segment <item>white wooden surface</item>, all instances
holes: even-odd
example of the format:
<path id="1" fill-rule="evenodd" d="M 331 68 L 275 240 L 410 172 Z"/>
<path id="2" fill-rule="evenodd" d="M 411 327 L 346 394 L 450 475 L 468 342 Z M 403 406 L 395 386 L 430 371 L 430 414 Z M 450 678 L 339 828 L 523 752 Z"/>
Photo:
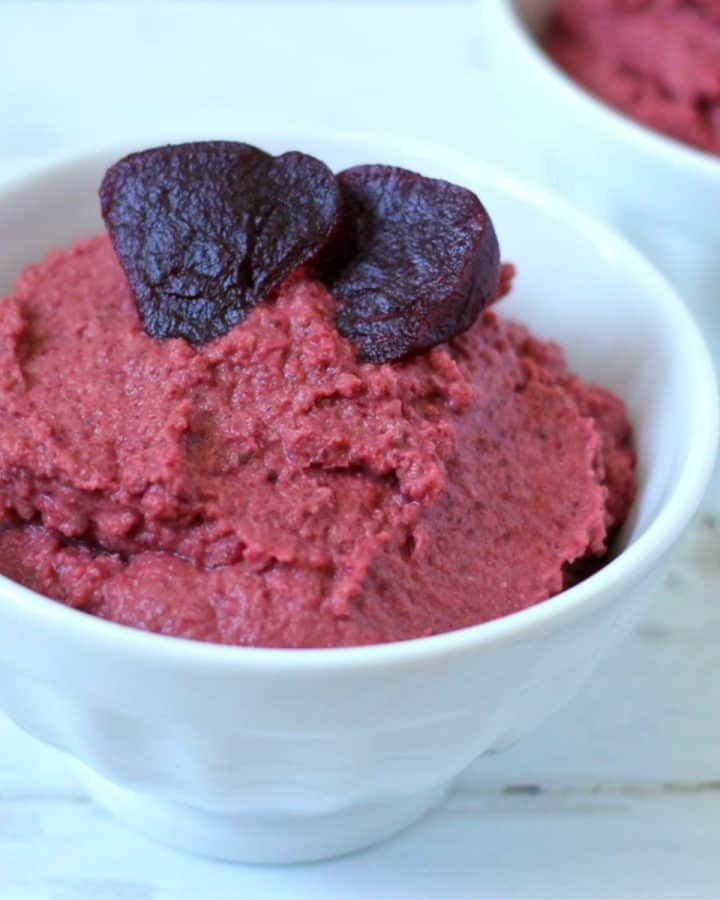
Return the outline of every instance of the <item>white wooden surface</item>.
<path id="1" fill-rule="evenodd" d="M 356 898 L 720 898 L 720 482 L 718 478 L 689 536 L 674 555 L 655 605 L 632 637 L 608 659 L 579 698 L 534 736 L 504 754 L 480 760 L 464 775 L 447 801 L 420 824 L 380 848 L 328 863 L 286 868 L 232 866 L 184 856 L 154 845 L 124 829 L 86 799 L 59 757 L 0 719 L 0 897 L 21 900 L 153 900 L 241 897 Z M 516 139 L 517 125 L 504 120 L 501 100 L 488 75 L 477 7 L 463 3 L 240 3 L 0 2 L 0 180 L 35 158 L 138 134 L 159 122 L 189 125 L 198 118 L 352 128 L 441 141 L 532 177 L 538 175 L 531 149 Z"/>

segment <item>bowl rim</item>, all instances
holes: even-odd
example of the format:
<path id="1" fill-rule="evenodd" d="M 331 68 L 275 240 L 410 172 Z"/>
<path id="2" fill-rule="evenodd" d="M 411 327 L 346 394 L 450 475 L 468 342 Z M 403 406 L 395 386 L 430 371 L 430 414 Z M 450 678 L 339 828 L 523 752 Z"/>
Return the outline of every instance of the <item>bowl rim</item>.
<path id="1" fill-rule="evenodd" d="M 712 360 L 694 319 L 664 276 L 618 232 L 575 207 L 559 195 L 464 155 L 427 142 L 384 137 L 358 132 L 330 131 L 304 128 L 299 133 L 309 140 L 376 148 L 383 153 L 412 154 L 468 174 L 468 181 L 485 181 L 563 221 L 584 234 L 606 254 L 622 257 L 653 285 L 657 302 L 672 321 L 676 340 L 686 347 L 688 382 L 693 388 L 689 406 L 704 426 L 691 432 L 686 458 L 670 492 L 642 535 L 595 574 L 566 590 L 535 605 L 488 622 L 430 636 L 381 644 L 325 648 L 272 648 L 223 645 L 158 634 L 98 618 L 42 595 L 0 575 L 0 600 L 18 616 L 30 616 L 53 633 L 61 628 L 73 630 L 72 638 L 98 650 L 103 643 L 115 654 L 128 653 L 133 660 L 204 671 L 291 670 L 308 674 L 371 668 L 389 669 L 416 663 L 430 657 L 446 657 L 492 644 L 512 643 L 522 637 L 550 633 L 602 605 L 613 592 L 642 581 L 682 534 L 700 504 L 715 464 L 719 424 L 718 397 Z M 88 153 L 69 153 L 36 163 L 0 183 L 0 197 L 30 189 L 39 181 L 128 152 L 122 141 Z M 288 136 L 289 129 L 248 129 L 243 130 L 245 140 L 271 141 Z M 176 134 L 175 140 L 190 139 Z"/>
<path id="2" fill-rule="evenodd" d="M 545 78 L 555 89 L 564 93 L 565 97 L 573 103 L 576 109 L 593 115 L 621 139 L 635 145 L 639 151 L 661 157 L 669 164 L 691 170 L 693 175 L 703 178 L 720 179 L 720 156 L 702 150 L 640 123 L 615 108 L 589 91 L 553 62 L 530 32 L 518 10 L 516 0 L 487 0 L 488 8 L 496 15 L 496 22 L 517 48 L 533 66 L 537 74 Z"/>

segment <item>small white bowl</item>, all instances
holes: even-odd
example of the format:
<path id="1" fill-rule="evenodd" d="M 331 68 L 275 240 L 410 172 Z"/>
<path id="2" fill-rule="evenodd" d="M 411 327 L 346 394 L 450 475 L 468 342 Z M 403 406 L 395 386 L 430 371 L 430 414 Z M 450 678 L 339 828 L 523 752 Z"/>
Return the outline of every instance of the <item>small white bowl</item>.
<path id="1" fill-rule="evenodd" d="M 478 9 L 498 88 L 502 90 L 518 137 L 539 160 L 543 181 L 625 233 L 669 275 L 698 314 L 716 349 L 720 349 L 720 306 L 717 289 L 720 278 L 720 229 L 718 225 L 718 204 L 720 200 L 720 158 L 698 150 L 648 128 L 617 111 L 579 85 L 553 62 L 540 45 L 550 11 L 558 0 L 483 0 Z"/>
<path id="2" fill-rule="evenodd" d="M 680 300 L 652 267 L 620 238 L 547 193 L 522 187 L 473 163 L 437 150 L 352 137 L 246 134 L 242 137 L 275 151 L 298 146 L 338 167 L 369 161 L 393 162 L 475 188 L 495 218 L 505 258 L 518 264 L 517 287 L 501 311 L 527 322 L 539 336 L 561 340 L 573 368 L 622 395 L 635 426 L 640 490 L 617 557 L 588 580 L 534 608 L 482 625 L 429 638 L 373 647 L 301 651 L 222 647 L 153 635 L 102 621 L 43 598 L 6 579 L 0 579 L 0 709 L 30 734 L 73 755 L 81 778 L 99 801 L 139 828 L 165 842 L 199 853 L 240 860 L 289 862 L 335 855 L 378 841 L 410 823 L 438 801 L 461 770 L 482 753 L 504 747 L 531 730 L 575 693 L 602 654 L 625 634 L 641 613 L 654 575 L 698 507 L 716 454 L 717 402 L 711 365 L 700 335 Z M 0 191 L 0 290 L 7 291 L 17 272 L 51 248 L 101 230 L 96 191 L 105 167 L 130 148 L 65 162 L 19 180 Z"/>

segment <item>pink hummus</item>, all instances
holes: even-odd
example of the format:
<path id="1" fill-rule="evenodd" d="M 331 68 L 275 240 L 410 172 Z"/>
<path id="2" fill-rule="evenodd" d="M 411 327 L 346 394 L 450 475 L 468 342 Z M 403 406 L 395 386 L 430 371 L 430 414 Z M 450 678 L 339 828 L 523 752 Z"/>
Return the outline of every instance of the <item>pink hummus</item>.
<path id="1" fill-rule="evenodd" d="M 643 124 L 705 151 L 720 155 L 720 3 L 716 0 L 559 0 L 552 18 L 547 40 L 547 49 L 559 65 L 590 91 Z"/>
<path id="2" fill-rule="evenodd" d="M 5 524 L 0 533 L 0 572 L 69 606 L 110 620 L 160 633 L 230 644 L 288 647 L 320 647 L 400 640 L 470 626 L 529 606 L 560 591 L 578 564 L 605 553 L 608 536 L 625 517 L 634 492 L 630 431 L 622 402 L 600 388 L 586 385 L 566 370 L 559 347 L 532 339 L 525 329 L 488 312 L 461 338 L 400 364 L 358 364 L 355 349 L 334 327 L 334 299 L 323 286 L 300 272 L 224 337 L 196 349 L 180 339 L 160 343 L 142 332 L 128 285 L 106 236 L 55 253 L 21 275 L 11 296 L 0 303 L 0 505 Z"/>

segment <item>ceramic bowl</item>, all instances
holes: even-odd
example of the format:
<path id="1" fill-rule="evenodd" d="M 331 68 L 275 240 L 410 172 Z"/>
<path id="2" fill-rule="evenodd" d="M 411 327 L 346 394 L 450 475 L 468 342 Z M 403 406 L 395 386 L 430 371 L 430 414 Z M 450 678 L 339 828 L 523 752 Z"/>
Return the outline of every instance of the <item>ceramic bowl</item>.
<path id="1" fill-rule="evenodd" d="M 202 854 L 249 861 L 287 862 L 332 856 L 373 843 L 406 826 L 439 801 L 457 775 L 480 755 L 503 748 L 530 731 L 573 696 L 603 654 L 631 628 L 651 595 L 654 577 L 695 511 L 708 480 L 716 449 L 717 405 L 712 370 L 703 341 L 679 298 L 650 264 L 618 236 L 547 193 L 519 185 L 497 173 L 440 150 L 349 136 L 244 134 L 240 137 L 275 151 L 302 147 L 337 168 L 360 162 L 392 162 L 468 185 L 479 193 L 495 220 L 505 258 L 518 264 L 517 286 L 501 311 L 528 323 L 539 336 L 563 342 L 572 368 L 622 395 L 635 426 L 640 490 L 616 557 L 588 580 L 535 607 L 489 623 L 438 636 L 380 646 L 323 650 L 279 650 L 224 647 L 153 635 L 90 617 L 0 578 L 0 710 L 31 735 L 68 753 L 91 793 L 118 816 L 164 842 Z M 105 168 L 131 147 L 57 163 L 0 187 L 0 292 L 8 291 L 16 273 L 50 249 L 101 230 L 96 192 Z"/>
<path id="2" fill-rule="evenodd" d="M 720 361 L 720 306 L 717 289 L 720 278 L 720 230 L 717 225 L 720 190 L 720 157 L 702 152 L 633 121 L 584 89 L 563 72 L 542 49 L 542 38 L 554 0 L 484 0 L 478 7 L 487 48 L 492 57 L 494 76 L 505 97 L 518 140 L 523 140 L 537 159 L 540 180 L 620 230 L 640 247 L 673 281 L 700 320 L 715 353 Z"/>

